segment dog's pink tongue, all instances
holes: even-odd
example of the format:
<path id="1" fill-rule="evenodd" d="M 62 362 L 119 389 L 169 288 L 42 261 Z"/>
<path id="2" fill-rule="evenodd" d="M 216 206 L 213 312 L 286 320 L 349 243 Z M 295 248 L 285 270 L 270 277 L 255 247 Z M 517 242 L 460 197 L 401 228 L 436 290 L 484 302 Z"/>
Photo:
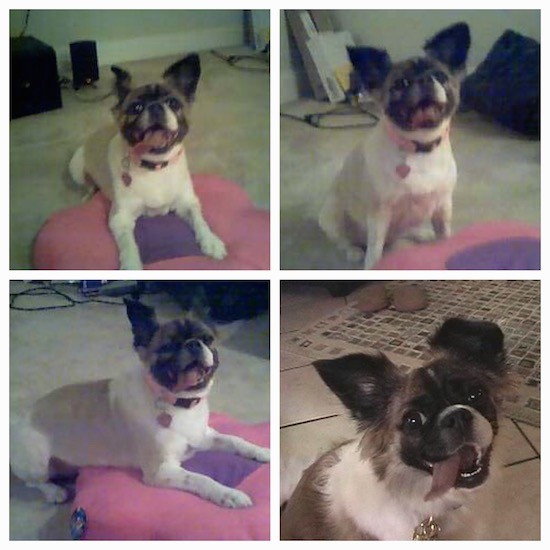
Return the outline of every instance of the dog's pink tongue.
<path id="1" fill-rule="evenodd" d="M 433 466 L 432 485 L 430 490 L 424 499 L 426 501 L 434 499 L 442 495 L 454 486 L 459 474 L 462 460 L 460 451 L 445 460 L 434 464 Z"/>

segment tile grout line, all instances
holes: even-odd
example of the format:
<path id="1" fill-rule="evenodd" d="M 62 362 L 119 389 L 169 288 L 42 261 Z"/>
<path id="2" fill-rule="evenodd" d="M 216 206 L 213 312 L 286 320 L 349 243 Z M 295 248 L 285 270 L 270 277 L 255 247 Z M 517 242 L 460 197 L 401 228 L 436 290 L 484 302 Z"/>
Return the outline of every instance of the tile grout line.
<path id="1" fill-rule="evenodd" d="M 510 419 L 512 422 L 516 427 L 520 433 L 535 453 L 536 457 L 540 459 L 540 453 L 533 444 L 528 437 L 521 428 L 521 427 L 517 421 L 511 418 Z"/>
<path id="2" fill-rule="evenodd" d="M 281 426 L 281 429 L 298 426 L 323 420 L 329 419 L 337 417 L 342 416 L 341 414 L 331 414 L 333 415 L 329 415 L 308 420 L 301 421 L 284 425 L 285 426 Z"/>

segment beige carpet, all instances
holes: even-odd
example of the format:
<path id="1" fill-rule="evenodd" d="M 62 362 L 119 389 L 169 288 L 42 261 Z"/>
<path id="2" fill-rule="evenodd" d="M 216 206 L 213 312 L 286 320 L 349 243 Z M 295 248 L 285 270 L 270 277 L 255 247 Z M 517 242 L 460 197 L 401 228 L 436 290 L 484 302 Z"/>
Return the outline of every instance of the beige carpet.
<path id="1" fill-rule="evenodd" d="M 81 90 L 77 97 L 71 88 L 63 91 L 63 108 L 57 110 L 10 121 L 10 268 L 15 269 L 31 269 L 31 244 L 39 228 L 54 211 L 81 202 L 82 194 L 72 186 L 66 169 L 72 154 L 88 135 L 101 124 L 111 120 L 110 109 L 115 101 L 113 97 L 96 102 L 90 100 L 103 96 L 110 91 L 112 77 L 109 67 L 101 67 L 97 90 Z M 269 203 L 269 76 L 266 72 L 238 70 L 208 52 L 202 52 L 201 56 L 202 72 L 192 116 L 190 133 L 186 139 L 187 153 L 191 172 L 215 174 L 232 180 L 242 185 L 257 206 L 267 208 Z M 129 63 L 121 65 L 145 81 L 157 79 L 167 67 L 181 56 Z"/>
<path id="2" fill-rule="evenodd" d="M 481 221 L 500 220 L 516 220 L 538 225 L 540 221 L 540 141 L 529 140 L 471 112 L 457 115 L 453 125 L 451 137 L 459 174 L 454 199 L 453 231 Z M 281 118 L 281 269 L 362 269 L 361 264 L 347 261 L 344 254 L 328 241 L 318 226 L 317 218 L 327 192 L 345 157 L 370 129 L 318 129 L 287 118 Z M 302 100 L 281 106 L 281 112 L 299 115 L 327 110 L 330 105 L 308 100 Z M 426 236 L 434 235 L 427 227 Z"/>

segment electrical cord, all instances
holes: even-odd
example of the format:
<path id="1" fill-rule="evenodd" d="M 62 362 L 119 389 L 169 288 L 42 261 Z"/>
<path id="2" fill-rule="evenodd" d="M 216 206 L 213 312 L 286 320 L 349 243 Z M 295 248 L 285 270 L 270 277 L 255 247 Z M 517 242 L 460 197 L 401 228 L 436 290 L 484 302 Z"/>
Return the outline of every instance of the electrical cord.
<path id="1" fill-rule="evenodd" d="M 245 55 L 225 55 L 215 50 L 211 50 L 211 53 L 215 56 L 224 61 L 234 68 L 245 71 L 269 73 L 269 57 L 267 53 L 270 47 L 266 46 L 262 53 L 257 55 L 243 54 Z M 259 63 L 263 66 L 242 66 L 238 64 L 246 61 L 252 61 L 256 63 Z"/>
<path id="2" fill-rule="evenodd" d="M 338 106 L 328 111 L 312 113 L 303 116 L 293 115 L 289 113 L 281 113 L 281 117 L 286 118 L 307 124 L 316 128 L 332 130 L 357 128 L 364 127 L 375 127 L 379 120 L 379 117 L 370 111 L 357 104 L 357 106 L 346 104 L 344 107 Z M 365 122 L 360 122 L 351 124 L 333 125 L 323 124 L 323 120 L 329 117 L 348 116 L 353 116 L 355 115 L 367 116 L 368 120 Z"/>
<path id="3" fill-rule="evenodd" d="M 117 301 L 94 298 L 89 298 L 81 300 L 73 298 L 66 293 L 59 290 L 52 284 L 43 284 L 18 292 L 10 293 L 10 309 L 21 311 L 43 311 L 59 309 L 71 308 L 77 305 L 92 303 L 98 303 L 116 306 L 122 306 L 125 304 L 121 301 Z M 21 298 L 27 296 L 55 296 L 61 298 L 65 303 L 49 306 L 27 307 L 16 305 L 16 302 Z"/>

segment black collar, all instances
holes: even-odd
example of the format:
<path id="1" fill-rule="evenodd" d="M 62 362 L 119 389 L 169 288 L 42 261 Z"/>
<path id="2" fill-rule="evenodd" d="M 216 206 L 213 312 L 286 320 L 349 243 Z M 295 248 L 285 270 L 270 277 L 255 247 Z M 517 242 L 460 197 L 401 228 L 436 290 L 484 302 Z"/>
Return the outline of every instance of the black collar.
<path id="1" fill-rule="evenodd" d="M 143 158 L 140 162 L 140 167 L 155 171 L 158 170 L 165 168 L 169 163 L 169 161 L 155 162 L 144 159 Z"/>
<path id="2" fill-rule="evenodd" d="M 442 138 L 438 136 L 438 138 L 430 142 L 421 142 L 413 140 L 412 141 L 416 148 L 416 153 L 429 153 L 441 144 Z"/>
<path id="3" fill-rule="evenodd" d="M 196 397 L 198 398 L 178 398 L 174 404 L 173 405 L 173 406 L 188 409 L 193 407 L 197 405 L 201 400 L 201 398 Z"/>

